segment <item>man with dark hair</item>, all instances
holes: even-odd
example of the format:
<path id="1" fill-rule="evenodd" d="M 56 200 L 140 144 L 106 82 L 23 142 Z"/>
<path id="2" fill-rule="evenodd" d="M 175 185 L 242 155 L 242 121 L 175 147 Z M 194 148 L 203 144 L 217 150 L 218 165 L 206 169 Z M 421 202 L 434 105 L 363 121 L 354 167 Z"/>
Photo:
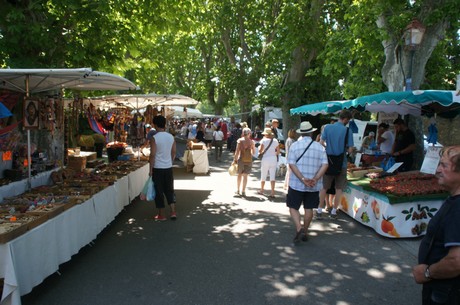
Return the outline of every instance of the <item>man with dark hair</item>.
<path id="1" fill-rule="evenodd" d="M 413 274 L 415 281 L 419 284 L 423 284 L 422 297 L 422 305 L 447 304 L 460 304 L 460 145 L 446 147 L 441 150 L 441 160 L 437 168 L 436 175 L 438 179 L 438 183 L 443 186 L 450 194 L 436 214 L 430 221 L 428 225 L 426 234 L 420 244 L 418 258 L 418 264 L 413 269 Z"/>
<path id="2" fill-rule="evenodd" d="M 171 210 L 170 217 L 173 221 L 177 218 L 176 211 L 176 206 L 174 189 L 173 164 L 176 154 L 176 144 L 173 136 L 165 130 L 166 124 L 166 118 L 160 115 L 153 118 L 153 124 L 157 132 L 150 140 L 150 147 L 151 151 L 149 160 L 150 166 L 149 176 L 151 176 L 153 180 L 156 194 L 155 199 L 155 204 L 159 213 L 153 218 L 158 221 L 165 221 L 164 211 L 165 205 L 164 198 L 165 196 Z"/>
<path id="3" fill-rule="evenodd" d="M 337 156 L 341 154 L 344 154 L 342 169 L 338 175 L 331 175 L 325 174 L 323 178 L 323 186 L 319 194 L 319 205 L 316 217 L 318 219 L 322 219 L 322 210 L 325 205 L 325 199 L 327 190 L 331 187 L 333 181 L 335 181 L 335 196 L 332 210 L 331 211 L 330 218 L 337 219 L 337 211 L 343 191 L 347 184 L 347 160 L 346 156 L 347 150 L 351 153 L 354 145 L 352 132 L 348 130 L 346 126 L 352 118 L 352 113 L 347 110 L 342 110 L 339 116 L 339 121 L 325 126 L 324 130 L 321 135 L 321 144 L 326 147 L 326 151 L 327 155 Z"/>
<path id="4" fill-rule="evenodd" d="M 398 171 L 403 172 L 412 170 L 413 160 L 413 152 L 416 148 L 415 140 L 415 136 L 413 132 L 409 129 L 404 121 L 400 117 L 393 122 L 395 130 L 395 138 L 392 151 L 392 155 L 395 157 L 395 162 L 404 162 L 398 169 Z"/>

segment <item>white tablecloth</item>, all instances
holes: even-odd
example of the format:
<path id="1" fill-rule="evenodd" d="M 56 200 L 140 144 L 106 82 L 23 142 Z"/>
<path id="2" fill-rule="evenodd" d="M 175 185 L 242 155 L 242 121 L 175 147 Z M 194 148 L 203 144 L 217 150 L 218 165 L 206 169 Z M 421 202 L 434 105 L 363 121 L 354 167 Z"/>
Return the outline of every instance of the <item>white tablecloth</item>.
<path id="1" fill-rule="evenodd" d="M 193 158 L 193 165 L 194 163 L 193 169 L 193 173 L 198 174 L 204 174 L 208 173 L 209 169 L 209 165 L 208 156 L 207 150 L 203 149 L 204 150 L 191 150 Z"/>
<path id="2" fill-rule="evenodd" d="M 85 202 L 75 206 L 32 230 L 5 244 L 0 244 L 0 278 L 4 278 L 4 289 L 0 305 L 21 305 L 20 296 L 28 293 L 36 286 L 41 283 L 44 279 L 58 270 L 60 264 L 69 261 L 74 254 L 78 253 L 80 249 L 95 239 L 100 232 L 105 228 L 132 199 L 138 195 L 143 186 L 138 183 L 145 180 L 145 175 L 148 175 L 148 164 L 131 174 L 117 180 L 115 184 L 103 190 Z"/>

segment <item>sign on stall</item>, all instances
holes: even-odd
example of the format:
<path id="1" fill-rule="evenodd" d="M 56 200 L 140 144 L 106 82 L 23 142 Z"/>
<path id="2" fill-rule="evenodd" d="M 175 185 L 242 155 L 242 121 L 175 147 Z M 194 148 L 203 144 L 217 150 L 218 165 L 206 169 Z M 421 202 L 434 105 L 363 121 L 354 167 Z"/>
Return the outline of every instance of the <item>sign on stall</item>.
<path id="1" fill-rule="evenodd" d="M 388 173 L 392 173 L 400 167 L 403 163 L 404 162 L 399 162 L 397 163 L 396 163 L 392 166 L 386 171 Z"/>
<path id="2" fill-rule="evenodd" d="M 354 163 L 356 167 L 360 167 L 361 159 L 362 155 L 361 153 L 357 153 L 355 158 L 355 162 Z"/>
<path id="3" fill-rule="evenodd" d="M 440 156 L 439 153 L 442 147 L 430 146 L 429 146 L 426 153 L 421 167 L 420 172 L 430 174 L 435 174 L 438 165 L 440 160 Z"/>

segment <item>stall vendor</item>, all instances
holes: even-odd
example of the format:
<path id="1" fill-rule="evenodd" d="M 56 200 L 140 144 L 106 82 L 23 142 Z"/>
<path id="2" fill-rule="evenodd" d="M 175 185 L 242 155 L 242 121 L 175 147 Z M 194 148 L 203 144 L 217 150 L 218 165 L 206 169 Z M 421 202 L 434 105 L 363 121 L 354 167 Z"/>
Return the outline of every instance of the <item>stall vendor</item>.
<path id="1" fill-rule="evenodd" d="M 380 148 L 380 152 L 387 154 L 391 154 L 394 141 L 394 137 L 393 133 L 389 130 L 389 125 L 386 123 L 380 123 L 378 127 L 378 131 L 377 142 Z"/>
<path id="2" fill-rule="evenodd" d="M 413 132 L 409 129 L 404 121 L 400 117 L 393 122 L 395 130 L 395 139 L 392 151 L 392 154 L 395 158 L 395 162 L 403 162 L 403 164 L 397 169 L 401 172 L 409 171 L 412 169 L 413 161 L 413 153 L 416 147 L 415 140 L 415 136 Z"/>
<path id="3" fill-rule="evenodd" d="M 366 135 L 363 139 L 361 148 L 363 152 L 366 149 L 371 149 L 375 148 L 375 133 L 371 131 L 371 133 L 370 131 L 367 137 Z"/>

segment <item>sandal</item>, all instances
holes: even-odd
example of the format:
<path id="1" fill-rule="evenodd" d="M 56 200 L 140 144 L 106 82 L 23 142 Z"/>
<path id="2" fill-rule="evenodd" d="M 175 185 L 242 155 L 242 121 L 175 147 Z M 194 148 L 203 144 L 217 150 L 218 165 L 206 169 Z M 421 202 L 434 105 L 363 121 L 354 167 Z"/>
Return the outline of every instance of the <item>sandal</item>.
<path id="1" fill-rule="evenodd" d="M 242 192 L 241 194 L 244 198 L 246 196 L 245 192 Z"/>
<path id="2" fill-rule="evenodd" d="M 276 198 L 275 195 L 270 195 L 269 198 L 271 199 L 275 199 Z"/>
<path id="3" fill-rule="evenodd" d="M 257 194 L 261 195 L 265 195 L 264 192 L 259 190 L 258 192 L 257 190 Z"/>

